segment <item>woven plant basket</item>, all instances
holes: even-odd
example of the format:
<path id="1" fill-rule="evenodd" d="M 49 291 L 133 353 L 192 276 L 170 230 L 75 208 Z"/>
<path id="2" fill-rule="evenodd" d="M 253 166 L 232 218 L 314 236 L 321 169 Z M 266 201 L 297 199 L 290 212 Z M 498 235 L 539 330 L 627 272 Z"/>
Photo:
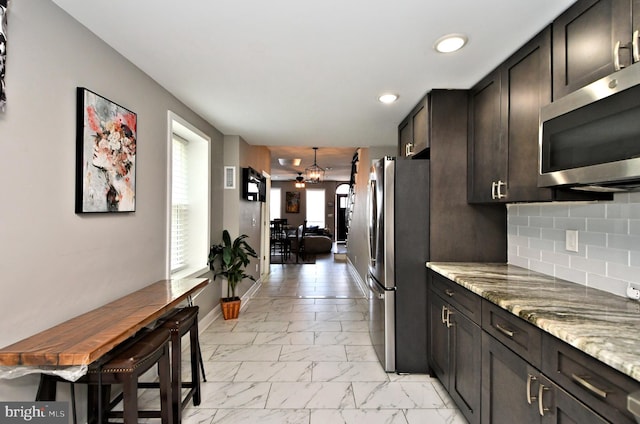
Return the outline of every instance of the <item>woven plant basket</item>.
<path id="1" fill-rule="evenodd" d="M 241 300 L 224 301 L 221 299 L 220 303 L 223 314 L 224 320 L 233 319 L 237 319 L 239 315 L 241 303 Z"/>

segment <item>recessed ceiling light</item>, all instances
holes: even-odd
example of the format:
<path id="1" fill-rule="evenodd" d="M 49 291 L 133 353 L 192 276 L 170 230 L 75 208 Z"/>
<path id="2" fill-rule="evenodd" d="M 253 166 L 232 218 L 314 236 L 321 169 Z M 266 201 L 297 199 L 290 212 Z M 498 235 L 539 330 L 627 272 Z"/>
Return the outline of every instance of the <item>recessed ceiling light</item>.
<path id="1" fill-rule="evenodd" d="M 395 94 L 388 93 L 380 96 L 378 98 L 379 101 L 385 104 L 389 104 L 393 103 L 397 100 L 399 96 Z"/>
<path id="2" fill-rule="evenodd" d="M 441 53 L 449 53 L 454 52 L 462 48 L 468 41 L 467 37 L 461 34 L 450 34 L 442 37 L 437 40 L 434 45 L 435 50 Z"/>

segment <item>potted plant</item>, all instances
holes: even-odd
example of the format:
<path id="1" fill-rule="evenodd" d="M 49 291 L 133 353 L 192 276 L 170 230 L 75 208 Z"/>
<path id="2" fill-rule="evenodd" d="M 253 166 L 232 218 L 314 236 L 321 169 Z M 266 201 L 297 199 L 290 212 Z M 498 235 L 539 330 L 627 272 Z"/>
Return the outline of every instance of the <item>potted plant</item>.
<path id="1" fill-rule="evenodd" d="M 255 281 L 254 277 L 244 272 L 250 261 L 250 257 L 258 258 L 256 252 L 245 240 L 248 236 L 244 234 L 239 236 L 232 242 L 228 230 L 223 230 L 223 242 L 220 244 L 215 244 L 211 246 L 208 258 L 208 263 L 210 268 L 214 273 L 214 281 L 217 276 L 221 276 L 227 280 L 227 297 L 221 298 L 221 306 L 225 320 L 237 318 L 240 310 L 240 298 L 236 296 L 235 290 L 238 283 L 245 278 Z"/>

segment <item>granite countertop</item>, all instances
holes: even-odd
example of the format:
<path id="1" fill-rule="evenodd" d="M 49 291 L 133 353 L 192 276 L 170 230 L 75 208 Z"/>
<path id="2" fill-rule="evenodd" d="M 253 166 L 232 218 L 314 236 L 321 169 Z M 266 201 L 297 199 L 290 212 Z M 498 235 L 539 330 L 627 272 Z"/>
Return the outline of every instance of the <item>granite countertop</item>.
<path id="1" fill-rule="evenodd" d="M 427 267 L 558 338 L 640 382 L 640 302 L 542 274 L 519 267 L 505 264 L 471 263 L 451 263 L 429 262 Z"/>

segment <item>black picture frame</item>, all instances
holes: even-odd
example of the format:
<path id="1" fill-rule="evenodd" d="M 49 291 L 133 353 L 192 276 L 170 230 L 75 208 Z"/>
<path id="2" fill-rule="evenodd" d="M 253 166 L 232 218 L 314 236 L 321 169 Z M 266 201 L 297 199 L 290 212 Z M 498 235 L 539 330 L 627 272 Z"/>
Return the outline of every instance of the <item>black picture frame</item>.
<path id="1" fill-rule="evenodd" d="M 76 190 L 75 213 L 94 213 L 135 212 L 136 180 L 137 114 L 84 87 L 77 87 L 76 166 Z"/>

